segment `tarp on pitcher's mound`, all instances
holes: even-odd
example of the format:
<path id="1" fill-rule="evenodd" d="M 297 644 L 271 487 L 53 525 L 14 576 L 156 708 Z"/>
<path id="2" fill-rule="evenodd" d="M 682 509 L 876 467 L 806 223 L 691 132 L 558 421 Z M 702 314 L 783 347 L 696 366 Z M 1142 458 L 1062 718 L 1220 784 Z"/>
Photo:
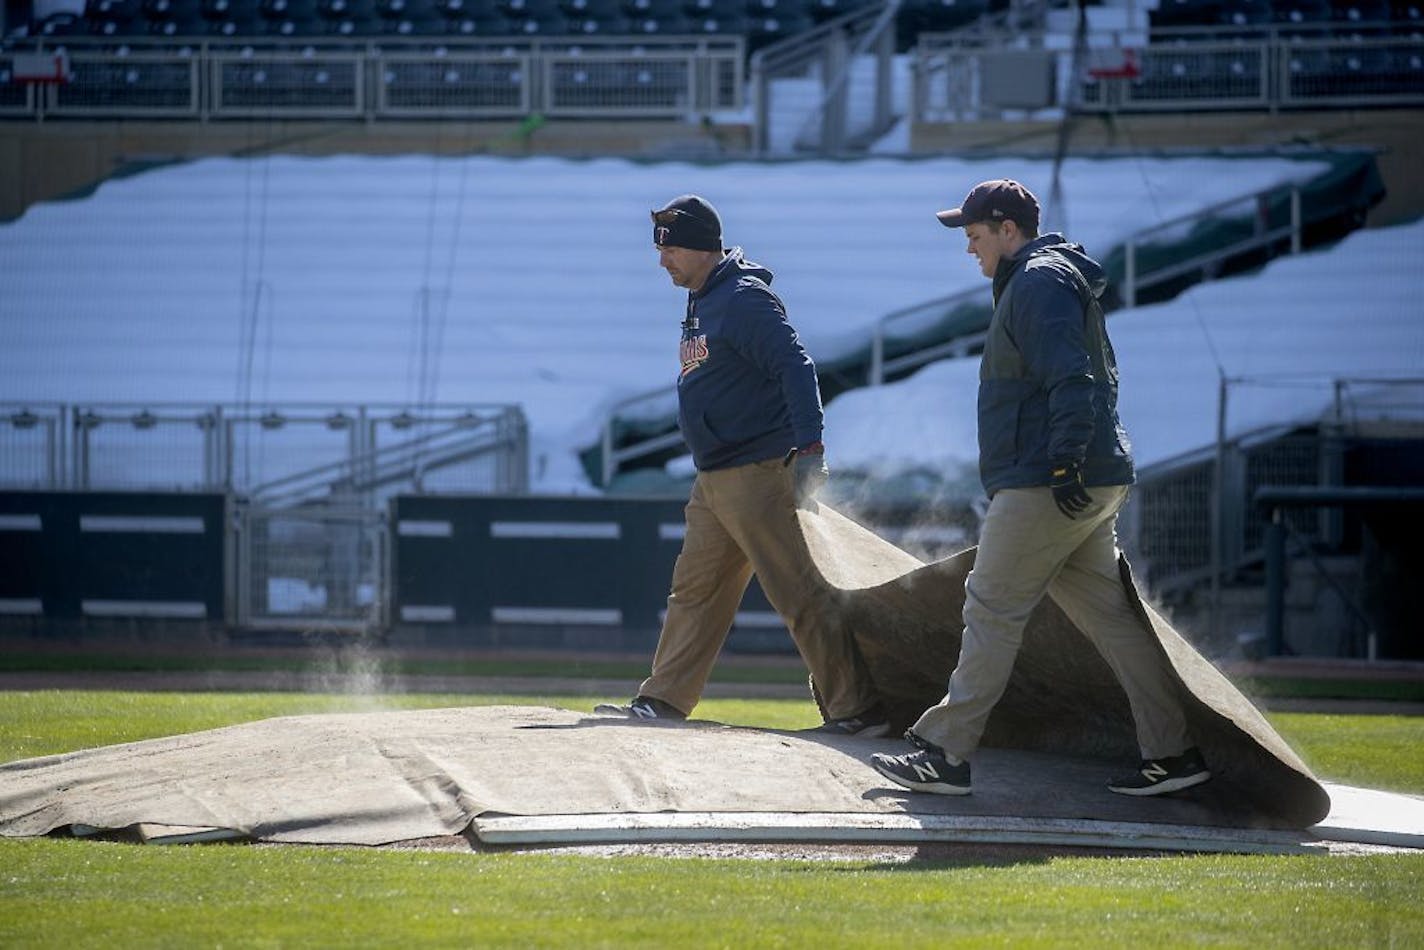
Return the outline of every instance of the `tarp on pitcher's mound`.
<path id="1" fill-rule="evenodd" d="M 460 834 L 473 824 L 505 816 L 584 816 L 590 824 L 621 816 L 635 829 L 639 818 L 696 816 L 714 841 L 720 828 L 765 815 L 814 815 L 834 831 L 838 814 L 846 828 L 901 818 L 949 818 L 967 823 L 1026 818 L 1049 824 L 1111 823 L 1140 830 L 1121 837 L 1126 848 L 1146 824 L 1162 829 L 1162 838 L 1182 837 L 1182 829 L 1239 829 L 1243 842 L 1273 825 L 1245 807 L 1220 808 L 1218 802 L 1187 793 L 1156 800 L 1112 795 L 1103 784 L 1110 771 L 1101 759 L 1002 749 L 982 750 L 972 797 L 958 798 L 912 794 L 886 783 L 866 761 L 873 750 L 906 747 L 900 742 L 724 726 L 712 722 L 648 723 L 540 707 L 493 706 L 286 717 L 0 765 L 0 836 L 34 836 L 57 832 L 123 831 L 146 840 L 229 838 L 291 843 L 371 845 Z"/>
<path id="2" fill-rule="evenodd" d="M 823 504 L 816 511 L 800 513 L 804 536 L 841 617 L 848 623 L 896 728 L 902 730 L 943 697 L 960 648 L 965 579 L 973 564 L 974 548 L 926 565 Z M 1191 730 L 1215 777 L 1194 794 L 1220 811 L 1255 814 L 1262 823 L 1306 828 L 1330 812 L 1330 798 L 1312 773 L 1251 702 L 1139 596 L 1125 558 L 1119 562 L 1125 591 L 1179 682 Z M 1006 692 L 991 715 L 982 741 L 985 748 L 1021 749 L 1134 763 L 1140 757 L 1127 697 L 1096 648 L 1048 596 L 1030 617 Z"/>

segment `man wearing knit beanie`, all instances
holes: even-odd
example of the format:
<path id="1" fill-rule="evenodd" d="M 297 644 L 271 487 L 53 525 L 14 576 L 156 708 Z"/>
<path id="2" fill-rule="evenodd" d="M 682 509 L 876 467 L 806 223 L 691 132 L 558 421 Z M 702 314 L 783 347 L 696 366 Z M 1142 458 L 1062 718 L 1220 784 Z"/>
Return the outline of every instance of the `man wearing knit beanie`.
<path id="1" fill-rule="evenodd" d="M 828 478 L 822 441 L 823 415 L 815 366 L 789 322 L 781 299 L 769 288 L 773 272 L 746 259 L 740 247 L 723 249 L 721 217 L 706 199 L 688 193 L 652 212 L 652 237 L 661 265 L 675 285 L 689 290 L 679 346 L 679 426 L 698 470 L 687 507 L 684 544 L 675 564 L 665 618 L 650 675 L 627 706 L 601 705 L 594 711 L 640 719 L 684 719 L 696 706 L 754 572 L 809 668 L 825 721 L 820 730 L 840 735 L 885 736 L 890 728 L 858 651 L 831 603 L 812 602 L 818 596 L 804 580 L 817 574 L 799 526 L 797 508 L 815 506 L 814 496 Z"/>

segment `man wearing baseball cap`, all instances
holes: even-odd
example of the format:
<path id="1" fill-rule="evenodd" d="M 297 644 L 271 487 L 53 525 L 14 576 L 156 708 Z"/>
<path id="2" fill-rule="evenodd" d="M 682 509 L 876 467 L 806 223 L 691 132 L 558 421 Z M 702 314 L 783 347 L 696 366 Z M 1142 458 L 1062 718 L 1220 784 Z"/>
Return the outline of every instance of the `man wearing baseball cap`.
<path id="1" fill-rule="evenodd" d="M 687 506 L 683 546 L 675 563 L 667 609 L 650 675 L 628 705 L 600 705 L 594 711 L 640 719 L 684 719 L 698 703 L 753 573 L 785 624 L 810 671 L 825 722 L 819 731 L 866 737 L 887 736 L 890 726 L 853 639 L 824 593 L 810 580 L 818 574 L 801 532 L 796 509 L 809 505 L 828 477 L 822 440 L 823 415 L 815 366 L 788 320 L 781 299 L 769 288 L 773 272 L 746 259 L 740 247 L 723 250 L 721 218 L 711 204 L 697 195 L 682 195 L 652 213 L 652 241 L 673 284 L 688 291 L 679 351 L 679 426 L 698 470 Z"/>
<path id="2" fill-rule="evenodd" d="M 1212 777 L 1189 735 L 1177 685 L 1158 641 L 1130 603 L 1118 565 L 1115 524 L 1135 477 L 1130 445 L 1116 412 L 1118 374 L 1099 299 L 1106 286 L 1104 268 L 1059 234 L 1039 235 L 1039 203 L 1031 191 L 1013 180 L 991 180 L 973 187 L 960 206 L 936 214 L 945 227 L 962 228 L 984 275 L 992 280 L 994 308 L 981 359 L 978 419 L 981 482 L 990 500 L 972 570 L 966 579 L 961 650 L 944 699 L 923 714 L 905 735 L 916 751 L 871 756 L 873 767 L 897 784 L 916 791 L 950 794 L 970 793 L 970 762 L 991 712 L 1006 688 L 1027 619 L 1046 593 L 1092 640 L 1116 675 L 1129 699 L 1143 760 L 1137 771 L 1108 782 L 1111 791 L 1138 796 L 1163 794 L 1203 783 Z"/>

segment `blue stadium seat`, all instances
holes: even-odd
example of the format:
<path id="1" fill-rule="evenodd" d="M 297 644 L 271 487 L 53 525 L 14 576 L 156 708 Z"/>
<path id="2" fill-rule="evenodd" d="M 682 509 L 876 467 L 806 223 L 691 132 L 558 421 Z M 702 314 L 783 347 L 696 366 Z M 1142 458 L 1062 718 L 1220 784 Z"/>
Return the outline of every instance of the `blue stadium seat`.
<path id="1" fill-rule="evenodd" d="M 432 15 L 417 17 L 384 17 L 377 21 L 379 32 L 384 35 L 403 37 L 441 36 L 446 34 L 446 20 L 437 16 Z"/>
<path id="2" fill-rule="evenodd" d="M 199 19 L 202 14 L 202 5 L 201 0 L 145 0 L 143 7 L 144 14 L 149 20 L 187 21 Z"/>
<path id="3" fill-rule="evenodd" d="M 369 36 L 379 33 L 381 21 L 373 17 L 368 18 L 344 16 L 322 17 L 320 21 L 323 34 L 330 37 L 347 37 L 351 38 Z"/>
<path id="4" fill-rule="evenodd" d="M 235 38 L 257 36 L 261 31 L 261 20 L 256 17 L 238 17 L 219 19 L 210 18 L 206 20 L 206 32 L 208 36 Z"/>
<path id="5" fill-rule="evenodd" d="M 624 12 L 628 14 L 630 18 L 669 18 L 683 15 L 683 0 L 623 0 L 622 5 Z"/>
<path id="6" fill-rule="evenodd" d="M 560 0 L 499 0 L 499 6 L 504 15 L 511 20 L 521 21 L 558 16 L 563 16 L 560 7 Z"/>
<path id="7" fill-rule="evenodd" d="M 567 19 L 569 35 L 596 36 L 625 36 L 633 33 L 633 26 L 630 20 L 618 13 L 618 15 L 578 17 L 574 16 Z"/>
<path id="8" fill-rule="evenodd" d="M 199 37 L 207 34 L 207 22 L 200 17 L 179 19 L 147 19 L 147 33 L 152 36 L 172 38 L 183 37 Z"/>
<path id="9" fill-rule="evenodd" d="M 811 29 L 815 25 L 813 20 L 807 15 L 798 16 L 760 15 L 749 16 L 746 31 L 749 52 Z"/>
<path id="10" fill-rule="evenodd" d="M 202 14 L 207 20 L 216 22 L 229 21 L 244 23 L 253 23 L 260 18 L 261 0 L 203 0 Z M 241 35 L 227 32 L 220 35 Z"/>
<path id="11" fill-rule="evenodd" d="M 263 35 L 271 37 L 292 38 L 318 36 L 325 34 L 324 22 L 318 18 L 295 19 L 275 17 L 264 17 L 259 23 L 259 32 Z"/>
<path id="12" fill-rule="evenodd" d="M 897 49 L 903 51 L 914 46 L 920 34 L 926 32 L 948 32 L 967 25 L 982 16 L 987 10 L 986 0 L 905 0 L 900 7 L 896 24 Z"/>
<path id="13" fill-rule="evenodd" d="M 70 12 L 51 13 L 38 22 L 34 30 L 37 35 L 44 36 L 78 36 L 86 34 L 88 30 L 87 24 L 81 14 Z"/>
<path id="14" fill-rule="evenodd" d="M 809 0 L 807 5 L 812 18 L 819 22 L 823 22 L 846 14 L 867 5 L 874 0 Z"/>
<path id="15" fill-rule="evenodd" d="M 316 0 L 261 0 L 260 9 L 261 16 L 265 19 L 277 21 L 309 21 L 317 18 L 317 5 Z"/>
<path id="16" fill-rule="evenodd" d="M 334 20 L 365 21 L 376 19 L 376 5 L 375 0 L 318 0 L 316 7 L 317 15 L 325 19 Z"/>
<path id="17" fill-rule="evenodd" d="M 560 10 L 571 20 L 592 19 L 610 20 L 623 18 L 623 12 L 620 0 L 560 0 L 559 5 Z"/>
<path id="18" fill-rule="evenodd" d="M 104 20 L 125 21 L 142 15 L 142 5 L 141 0 L 87 0 L 84 10 L 84 16 L 91 20 L 100 19 Z"/>
<path id="19" fill-rule="evenodd" d="M 734 36 L 747 34 L 750 28 L 747 18 L 739 14 L 723 14 L 708 13 L 704 14 L 690 14 L 687 18 L 691 34 L 701 34 Z"/>
<path id="20" fill-rule="evenodd" d="M 1220 0 L 1161 0 L 1157 8 L 1149 12 L 1149 20 L 1152 27 L 1165 28 L 1214 26 L 1220 22 L 1221 4 Z"/>
<path id="21" fill-rule="evenodd" d="M 663 16 L 630 17 L 630 34 L 635 35 L 662 36 L 675 36 L 688 35 L 696 32 L 691 20 L 679 14 Z"/>
<path id="22" fill-rule="evenodd" d="M 142 36 L 149 33 L 148 22 L 143 16 L 133 16 L 123 19 L 114 19 L 102 17 L 91 17 L 87 18 L 90 33 L 95 36 L 110 37 Z"/>
<path id="23" fill-rule="evenodd" d="M 1392 14 L 1389 0 L 1333 0 L 1331 7 L 1332 19 L 1337 23 L 1337 28 L 1367 25 L 1383 25 L 1390 21 Z"/>
<path id="24" fill-rule="evenodd" d="M 809 0 L 745 0 L 745 10 L 750 17 L 773 17 L 781 19 L 809 19 L 812 15 L 812 5 Z"/>
<path id="25" fill-rule="evenodd" d="M 403 20 L 412 22 L 439 19 L 442 14 L 433 0 L 375 0 L 376 14 L 382 19 L 399 21 Z"/>
<path id="26" fill-rule="evenodd" d="M 1331 21 L 1332 15 L 1330 0 L 1273 0 L 1271 5 L 1273 21 L 1284 26 L 1305 26 L 1325 24 Z"/>

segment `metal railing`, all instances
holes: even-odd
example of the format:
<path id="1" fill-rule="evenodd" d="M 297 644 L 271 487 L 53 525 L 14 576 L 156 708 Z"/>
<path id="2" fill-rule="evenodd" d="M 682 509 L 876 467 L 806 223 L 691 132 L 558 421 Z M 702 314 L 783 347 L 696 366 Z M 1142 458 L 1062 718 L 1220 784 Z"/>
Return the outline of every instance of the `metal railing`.
<path id="1" fill-rule="evenodd" d="M 1224 200 L 1205 208 L 1197 209 L 1134 232 L 1124 241 L 1124 275 L 1121 294 L 1124 307 L 1135 307 L 1141 289 L 1157 285 L 1194 273 L 1210 278 L 1220 262 L 1249 251 L 1271 248 L 1284 241 L 1292 254 L 1299 254 L 1302 248 L 1302 191 L 1297 184 L 1282 187 L 1274 187 Z M 1208 250 L 1185 258 L 1174 252 L 1163 256 L 1161 260 L 1145 267 L 1139 263 L 1139 250 L 1155 244 L 1163 245 L 1192 232 L 1195 228 L 1216 220 L 1232 217 L 1231 211 L 1244 209 L 1245 213 L 1234 216 L 1248 220 L 1249 233 L 1234 240 L 1214 240 Z M 1287 211 L 1285 224 L 1273 225 L 1272 201 L 1281 199 L 1283 190 L 1286 194 Z"/>
<path id="2" fill-rule="evenodd" d="M 756 51 L 749 62 L 755 101 L 754 146 L 758 154 L 801 149 L 822 154 L 838 154 L 853 141 L 870 139 L 883 133 L 892 125 L 892 66 L 895 38 L 895 19 L 901 0 L 872 3 Z M 789 79 L 811 79 L 816 87 L 814 99 L 804 110 L 793 110 L 788 119 L 796 125 L 789 135 L 778 137 L 776 125 L 783 118 L 772 102 L 777 83 Z M 853 87 L 851 79 L 857 60 L 869 55 L 874 63 L 873 81 L 863 108 L 852 108 L 851 97 L 868 91 Z M 862 127 L 850 127 L 851 115 L 864 117 Z"/>
<path id="3" fill-rule="evenodd" d="M 743 108 L 745 41 L 741 36 L 642 37 L 638 36 L 422 41 L 387 38 L 366 42 L 312 37 L 295 40 L 193 38 L 179 39 L 60 37 L 22 42 L 0 51 L 0 116 L 111 118 L 137 117 L 212 120 L 257 117 L 394 119 L 523 117 L 527 115 L 694 119 L 710 112 Z M 66 81 L 35 84 L 11 80 L 15 54 L 64 49 L 71 71 Z"/>
<path id="4" fill-rule="evenodd" d="M 171 403 L 79 405 L 9 403 L 0 407 L 0 487 L 49 490 L 128 489 L 226 491 L 292 503 L 332 493 L 361 497 L 398 484 L 416 492 L 446 490 L 518 493 L 528 490 L 527 429 L 522 409 L 513 405 L 427 405 L 413 411 L 402 406 L 311 404 L 285 404 L 262 407 Z"/>
<path id="5" fill-rule="evenodd" d="M 1145 32 L 1098 35 L 1108 45 L 1092 49 L 1098 60 L 1117 60 L 1123 68 L 1103 72 L 1084 62 L 1075 76 L 1072 49 L 1046 49 L 1044 33 L 999 34 L 978 29 L 961 33 L 921 33 L 915 50 L 912 115 L 918 123 L 1000 118 L 1015 109 L 1069 108 L 1088 113 L 1205 111 L 1397 105 L 1424 103 L 1424 45 L 1418 36 L 1399 35 L 1400 23 L 1351 23 L 1346 34 L 1338 24 L 1152 29 L 1149 40 Z M 1025 75 L 1029 71 L 1044 78 L 1025 99 Z"/>

